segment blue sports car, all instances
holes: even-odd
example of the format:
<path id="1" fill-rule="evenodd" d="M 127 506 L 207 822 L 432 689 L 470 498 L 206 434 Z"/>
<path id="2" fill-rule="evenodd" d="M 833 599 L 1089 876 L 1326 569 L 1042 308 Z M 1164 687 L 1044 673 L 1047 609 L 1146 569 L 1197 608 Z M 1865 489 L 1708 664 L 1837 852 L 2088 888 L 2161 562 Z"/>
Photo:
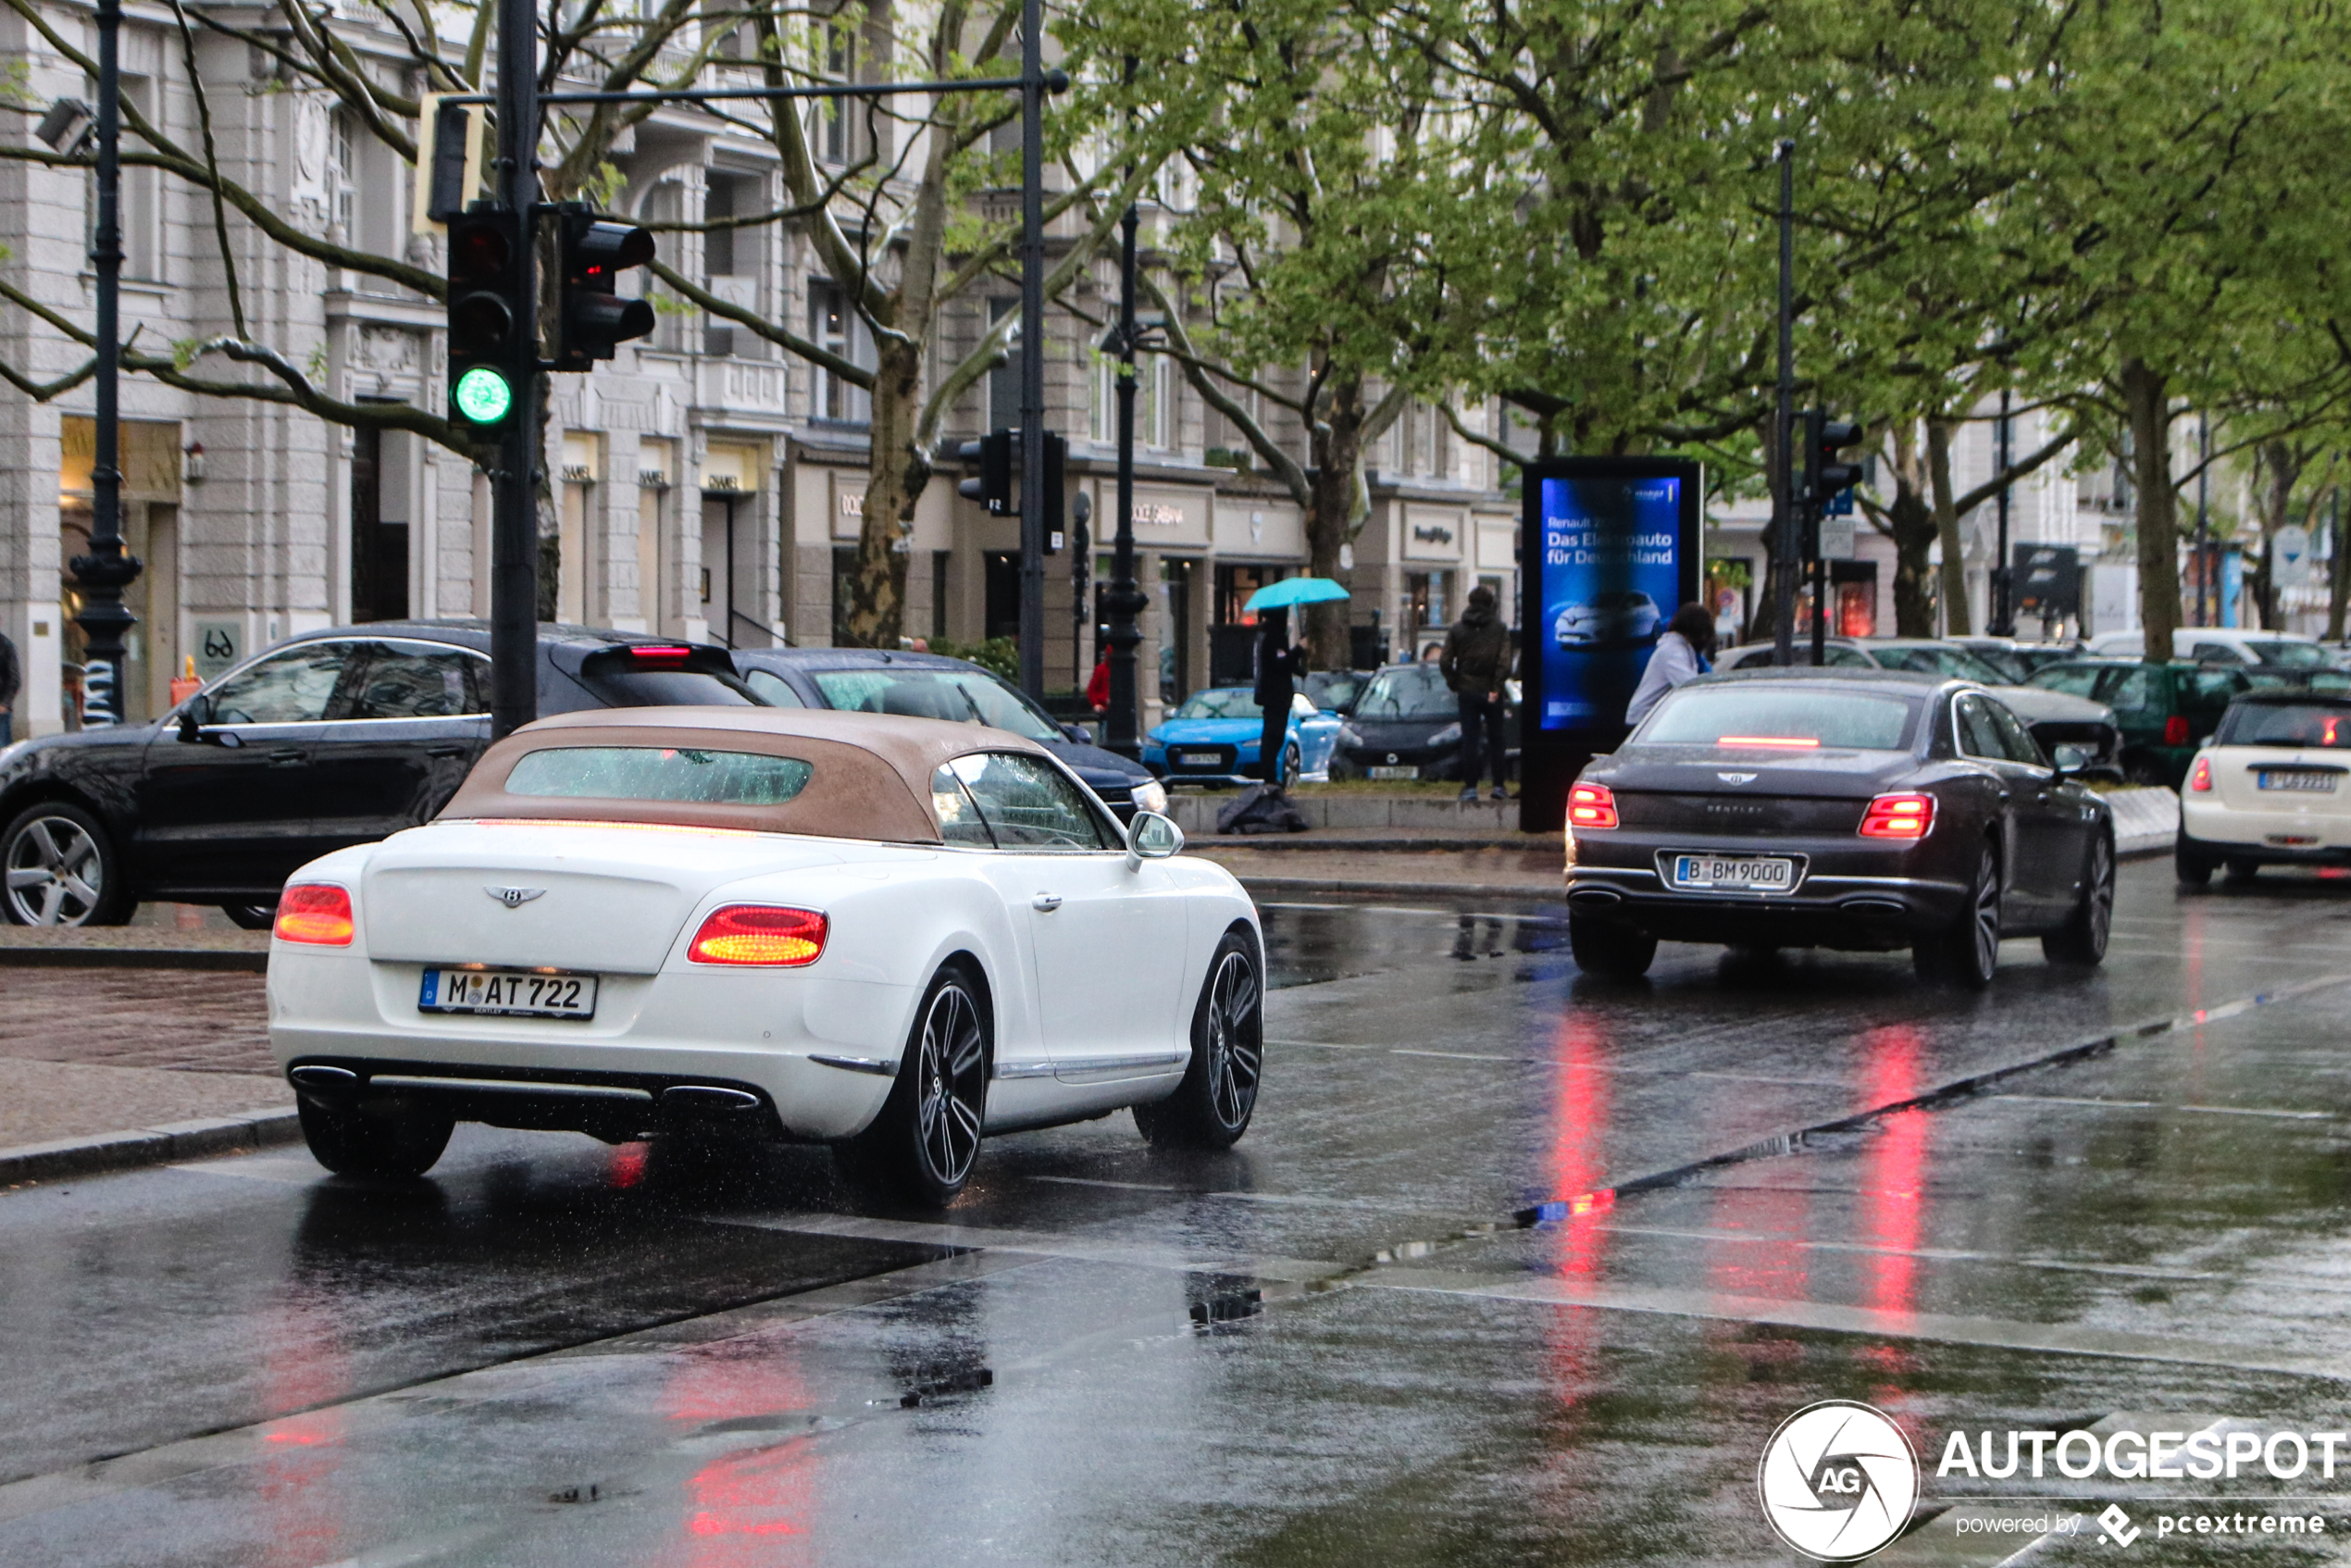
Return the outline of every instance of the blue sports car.
<path id="1" fill-rule="evenodd" d="M 1249 687 L 1228 687 L 1205 690 L 1189 697 L 1145 737 L 1141 760 L 1153 773 L 1166 779 L 1192 779 L 1215 783 L 1248 782 L 1241 769 L 1258 763 L 1263 723 L 1263 710 Z M 1306 695 L 1294 695 L 1282 761 L 1283 781 L 1325 779 L 1341 722 L 1336 716 L 1321 711 Z"/>

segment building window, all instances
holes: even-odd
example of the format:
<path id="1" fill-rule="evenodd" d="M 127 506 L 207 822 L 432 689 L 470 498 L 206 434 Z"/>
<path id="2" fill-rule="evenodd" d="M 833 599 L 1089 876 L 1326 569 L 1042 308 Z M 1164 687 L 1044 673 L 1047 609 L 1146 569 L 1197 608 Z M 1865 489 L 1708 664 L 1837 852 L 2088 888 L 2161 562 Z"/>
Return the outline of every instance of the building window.
<path id="1" fill-rule="evenodd" d="M 1095 442 L 1108 444 L 1116 441 L 1116 378 L 1120 361 L 1097 352 L 1090 355 L 1087 374 L 1088 395 L 1088 437 Z"/>
<path id="2" fill-rule="evenodd" d="M 1142 373 L 1142 407 L 1138 412 L 1138 421 L 1144 433 L 1144 443 L 1152 450 L 1166 451 L 1176 446 L 1175 364 L 1164 356 L 1154 356 Z"/>
<path id="3" fill-rule="evenodd" d="M 871 364 L 870 355 L 862 352 L 867 340 L 860 323 L 847 308 L 841 290 L 828 279 L 811 279 L 808 288 L 809 338 L 820 347 L 855 365 Z M 870 395 L 865 389 L 820 366 L 815 367 L 813 379 L 812 417 L 817 419 L 854 424 L 870 422 Z"/>
<path id="4" fill-rule="evenodd" d="M 342 243 L 349 246 L 357 244 L 355 223 L 355 193 L 357 182 L 357 148 L 352 115 L 339 110 L 330 116 L 330 146 L 329 181 L 331 205 L 330 221 L 339 230 Z"/>
<path id="5" fill-rule="evenodd" d="M 838 98 L 818 101 L 811 110 L 810 136 L 818 159 L 838 166 L 852 163 L 858 154 L 858 119 L 865 110 L 854 99 Z M 821 79 L 827 82 L 846 85 L 854 79 L 857 64 L 857 38 L 852 23 L 837 20 L 824 23 L 821 40 Z"/>

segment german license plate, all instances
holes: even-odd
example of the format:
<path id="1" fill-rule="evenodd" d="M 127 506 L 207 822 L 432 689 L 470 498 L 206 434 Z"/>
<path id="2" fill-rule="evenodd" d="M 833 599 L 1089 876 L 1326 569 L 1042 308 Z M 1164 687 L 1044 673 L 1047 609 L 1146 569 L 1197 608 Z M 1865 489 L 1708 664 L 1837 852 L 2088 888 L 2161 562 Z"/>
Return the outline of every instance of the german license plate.
<path id="1" fill-rule="evenodd" d="M 1417 778 L 1419 770 L 1416 766 L 1405 765 L 1376 765 L 1368 767 L 1366 771 L 1369 778 L 1375 781 L 1386 780 L 1412 780 Z"/>
<path id="2" fill-rule="evenodd" d="M 2257 772 L 2257 786 L 2259 790 L 2323 792 L 2334 792 L 2337 787 L 2338 774 L 2286 769 L 2272 769 Z"/>
<path id="3" fill-rule="evenodd" d="M 1672 861 L 1672 881 L 1674 888 L 1694 890 L 1786 891 L 1794 885 L 1795 861 L 1783 857 L 1734 857 L 1680 853 Z"/>
<path id="4" fill-rule="evenodd" d="M 588 1020 L 594 1016 L 598 980 L 596 976 L 486 968 L 428 968 L 423 971 L 418 1005 L 420 1012 Z"/>
<path id="5" fill-rule="evenodd" d="M 1184 766 L 1221 766 L 1223 760 L 1221 753 L 1208 751 L 1177 751 L 1173 754 L 1176 765 Z"/>

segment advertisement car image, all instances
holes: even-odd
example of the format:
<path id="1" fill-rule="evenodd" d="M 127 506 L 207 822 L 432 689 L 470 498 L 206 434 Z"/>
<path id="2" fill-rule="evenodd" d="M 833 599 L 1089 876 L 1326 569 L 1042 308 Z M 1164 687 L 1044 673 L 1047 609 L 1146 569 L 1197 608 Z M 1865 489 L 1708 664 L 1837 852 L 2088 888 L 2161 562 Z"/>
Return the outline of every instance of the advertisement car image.
<path id="1" fill-rule="evenodd" d="M 1663 618 L 1658 604 L 1648 594 L 1635 589 L 1601 591 L 1590 603 L 1563 604 L 1553 617 L 1553 638 L 1562 646 L 1596 647 L 1654 641 Z"/>
<path id="2" fill-rule="evenodd" d="M 1623 476 L 1544 476 L 1539 481 L 1540 688 L 1539 729 L 1550 731 L 1601 729 L 1618 725 L 1673 605 L 1681 601 L 1685 569 L 1682 518 L 1689 479 L 1677 473 Z"/>

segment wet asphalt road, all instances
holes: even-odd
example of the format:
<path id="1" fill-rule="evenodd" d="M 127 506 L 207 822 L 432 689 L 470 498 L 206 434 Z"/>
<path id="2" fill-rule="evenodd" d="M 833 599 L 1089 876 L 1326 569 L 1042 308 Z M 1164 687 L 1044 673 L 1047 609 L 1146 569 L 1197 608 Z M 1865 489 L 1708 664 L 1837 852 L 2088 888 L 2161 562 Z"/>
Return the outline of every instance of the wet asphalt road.
<path id="1" fill-rule="evenodd" d="M 945 1218 L 861 1208 L 807 1149 L 738 1163 L 468 1126 L 429 1182 L 406 1190 L 328 1179 L 297 1149 L 0 1193 L 0 1564 L 590 1564 L 1787 1562 L 1754 1503 L 1756 1456 L 1781 1419 L 1819 1398 L 1861 1398 L 1897 1416 L 1928 1459 L 1924 1524 L 1880 1562 L 1997 1562 L 2019 1545 L 1957 1538 L 1954 1502 L 2152 1505 L 2158 1484 L 1942 1481 L 1931 1470 L 1951 1428 L 2069 1427 L 2131 1412 L 2307 1429 L 2350 1426 L 2351 881 L 2281 876 L 2183 899 L 2158 862 L 2126 865 L 2113 954 L 2099 973 L 2054 970 L 2020 941 L 1986 997 L 1921 989 L 1901 959 L 1823 955 L 1745 969 L 1705 949 L 1665 948 L 1647 987 L 1599 989 L 1576 976 L 1555 912 L 1285 903 L 1265 910 L 1275 964 L 1266 1090 L 1250 1137 L 1227 1156 L 1174 1157 L 1148 1150 L 1125 1116 L 991 1143 L 974 1188 Z M 2307 1492 L 2337 1527 L 2324 1541 L 2139 1541 L 2132 1555 L 2164 1562 L 2332 1562 L 2351 1535 L 2351 1464 L 2339 1483 L 2196 1485 L 2198 1504 Z M 2033 1561 L 2119 1560 L 2085 1536 Z"/>

